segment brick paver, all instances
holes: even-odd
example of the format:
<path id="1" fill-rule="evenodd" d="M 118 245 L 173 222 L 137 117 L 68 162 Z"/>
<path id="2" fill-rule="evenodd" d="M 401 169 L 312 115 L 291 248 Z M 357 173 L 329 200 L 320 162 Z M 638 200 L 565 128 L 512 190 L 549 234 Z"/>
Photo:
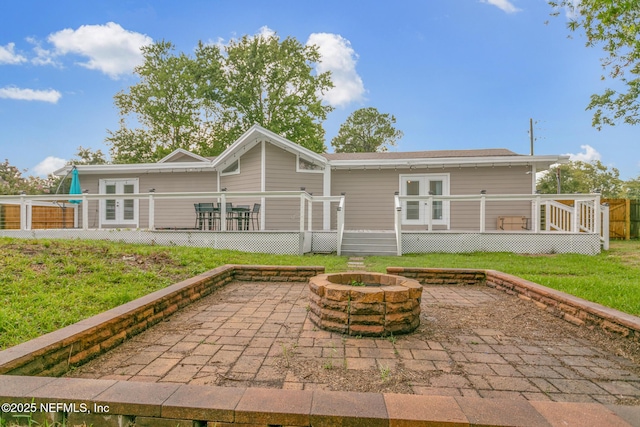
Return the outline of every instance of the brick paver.
<path id="1" fill-rule="evenodd" d="M 383 368 L 391 378 L 402 373 L 409 379 L 408 387 L 415 394 L 449 396 L 464 398 L 502 398 L 514 400 L 619 403 L 640 399 L 640 367 L 621 357 L 607 358 L 608 349 L 570 336 L 548 336 L 541 332 L 539 340 L 531 341 L 503 333 L 498 325 L 465 331 L 443 338 L 417 333 L 389 338 L 368 338 L 350 337 L 319 330 L 307 319 L 307 286 L 299 283 L 233 283 L 218 292 L 195 303 L 114 350 L 68 374 L 77 377 L 243 387 L 267 387 L 294 390 L 330 390 L 330 384 L 318 383 L 313 376 L 298 376 L 287 367 L 289 361 L 299 360 L 379 379 Z M 492 289 L 472 286 L 433 286 L 424 288 L 422 303 L 423 313 L 427 313 L 430 305 L 469 309 L 513 297 Z M 422 322 L 437 321 L 423 314 Z"/>

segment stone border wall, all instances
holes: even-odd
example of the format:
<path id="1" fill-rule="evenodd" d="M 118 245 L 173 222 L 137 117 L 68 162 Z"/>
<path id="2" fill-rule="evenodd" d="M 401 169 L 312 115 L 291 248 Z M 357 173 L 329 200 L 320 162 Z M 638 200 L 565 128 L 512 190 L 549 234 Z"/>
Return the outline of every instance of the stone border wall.
<path id="1" fill-rule="evenodd" d="M 111 349 L 171 315 L 180 309 L 234 280 L 243 281 L 277 282 L 289 281 L 306 282 L 309 278 L 324 272 L 324 267 L 251 266 L 245 265 L 225 265 L 154 292 L 145 296 L 69 326 L 0 352 L 0 374 L 23 375 L 56 376 L 64 374 L 72 366 L 81 364 Z"/>
<path id="2" fill-rule="evenodd" d="M 338 426 L 386 427 L 393 426 L 415 427 L 440 426 L 511 426 L 515 425 L 548 426 L 570 425 L 628 426 L 635 425 L 640 416 L 640 407 L 630 407 L 592 403 L 580 403 L 510 400 L 462 397 L 325 391 L 321 390 L 293 390 L 206 386 L 69 378 L 0 376 L 0 403 L 35 405 L 31 419 L 43 425 L 90 425 L 104 427 L 161 427 L 254 427 L 299 426 L 327 427 Z M 16 421 L 12 413 L 0 412 L 0 417 L 7 421 Z M 22 418 L 21 425 L 27 425 L 28 420 Z"/>
<path id="3" fill-rule="evenodd" d="M 595 326 L 640 342 L 640 318 L 620 311 L 567 294 L 512 275 L 493 270 L 467 269 L 449 269 L 388 267 L 386 271 L 390 274 L 399 275 L 414 279 L 422 284 L 433 285 L 485 285 L 519 297 L 524 300 L 531 301 L 538 307 L 546 310 L 558 317 L 577 325 Z"/>

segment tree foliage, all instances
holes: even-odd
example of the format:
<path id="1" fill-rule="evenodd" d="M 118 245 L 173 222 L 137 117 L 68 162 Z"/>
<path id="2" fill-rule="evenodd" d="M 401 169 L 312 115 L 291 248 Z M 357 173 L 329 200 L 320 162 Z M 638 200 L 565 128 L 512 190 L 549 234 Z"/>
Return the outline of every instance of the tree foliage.
<path id="1" fill-rule="evenodd" d="M 603 125 L 614 125 L 620 121 L 630 124 L 640 123 L 640 5 L 637 0 L 549 0 L 549 4 L 557 8 L 555 14 L 559 14 L 560 8 L 564 8 L 570 18 L 568 26 L 571 31 L 583 30 L 586 36 L 586 47 L 601 46 L 605 55 L 601 60 L 603 70 L 608 77 L 619 82 L 620 89 L 607 88 L 603 93 L 592 95 L 587 109 L 595 110 L 592 123 L 594 127 L 601 129 Z M 603 75 L 603 80 L 607 77 Z"/>
<path id="2" fill-rule="evenodd" d="M 537 190 L 544 194 L 556 194 L 560 192 L 564 194 L 573 193 L 591 193 L 595 191 L 600 191 L 603 197 L 610 198 L 615 198 L 624 197 L 623 182 L 619 177 L 619 171 L 615 168 L 608 168 L 598 160 L 592 162 L 572 161 L 567 164 L 557 165 L 553 167 L 538 180 L 537 185 Z M 558 176 L 560 183 L 560 191 L 558 191 Z"/>
<path id="3" fill-rule="evenodd" d="M 44 178 L 29 176 L 23 176 L 23 172 L 9 163 L 8 158 L 0 164 L 0 195 L 17 195 L 24 191 L 27 194 L 43 194 L 50 193 L 56 182 L 55 177 L 51 176 Z"/>
<path id="4" fill-rule="evenodd" d="M 173 44 L 163 41 L 143 48 L 144 63 L 134 71 L 140 76 L 140 82 L 115 96 L 115 103 L 121 115 L 120 128 L 110 132 L 107 138 L 114 163 L 131 163 L 157 161 L 179 147 L 204 156 L 217 155 L 252 125 L 256 123 L 314 151 L 325 151 L 323 122 L 332 108 L 321 103 L 321 94 L 333 86 L 328 73 L 314 74 L 312 65 L 320 59 L 317 48 L 303 45 L 293 38 L 280 39 L 276 34 L 250 37 L 246 36 L 223 45 L 200 43 L 193 57 L 181 53 L 176 55 Z"/>
<path id="5" fill-rule="evenodd" d="M 387 151 L 390 146 L 395 146 L 397 140 L 403 136 L 403 132 L 396 129 L 393 125 L 397 121 L 393 115 L 380 113 L 376 108 L 370 107 L 359 109 L 353 112 L 341 126 L 337 135 L 332 139 L 331 143 L 336 152 L 345 152 L 349 153 L 362 152 L 382 152 Z"/>

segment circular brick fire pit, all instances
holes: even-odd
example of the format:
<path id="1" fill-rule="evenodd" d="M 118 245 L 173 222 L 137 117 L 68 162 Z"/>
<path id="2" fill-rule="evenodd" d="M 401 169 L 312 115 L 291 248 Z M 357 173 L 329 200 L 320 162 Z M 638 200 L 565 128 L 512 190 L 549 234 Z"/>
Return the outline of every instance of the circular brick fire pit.
<path id="1" fill-rule="evenodd" d="M 422 287 L 417 281 L 399 276 L 377 273 L 352 273 L 322 274 L 309 279 L 310 294 L 309 315 L 313 323 L 322 329 L 357 336 L 381 336 L 411 332 L 419 326 L 420 306 Z"/>

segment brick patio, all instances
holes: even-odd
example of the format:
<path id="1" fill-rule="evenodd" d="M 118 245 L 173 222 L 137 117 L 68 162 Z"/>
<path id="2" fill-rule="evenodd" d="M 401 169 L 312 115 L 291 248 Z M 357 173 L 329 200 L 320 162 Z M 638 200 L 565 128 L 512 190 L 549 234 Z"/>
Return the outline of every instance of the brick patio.
<path id="1" fill-rule="evenodd" d="M 285 366 L 284 359 L 308 361 L 322 367 L 330 361 L 333 368 L 378 379 L 382 369 L 388 369 L 391 378 L 401 373 L 414 379 L 407 382 L 408 394 L 537 401 L 618 403 L 640 398 L 640 367 L 625 359 L 608 354 L 608 349 L 599 347 L 586 340 L 563 335 L 532 341 L 504 334 L 498 325 L 464 332 L 438 340 L 427 339 L 419 332 L 391 339 L 346 337 L 317 329 L 307 318 L 307 284 L 286 282 L 279 283 L 235 282 L 183 309 L 170 318 L 135 337 L 108 353 L 68 374 L 75 377 L 149 382 L 304 390 L 331 390 L 331 385 L 316 381 L 314 377 L 299 377 Z M 424 286 L 422 303 L 423 313 L 428 313 L 431 305 L 472 308 L 515 298 L 491 288 L 476 286 Z"/>

